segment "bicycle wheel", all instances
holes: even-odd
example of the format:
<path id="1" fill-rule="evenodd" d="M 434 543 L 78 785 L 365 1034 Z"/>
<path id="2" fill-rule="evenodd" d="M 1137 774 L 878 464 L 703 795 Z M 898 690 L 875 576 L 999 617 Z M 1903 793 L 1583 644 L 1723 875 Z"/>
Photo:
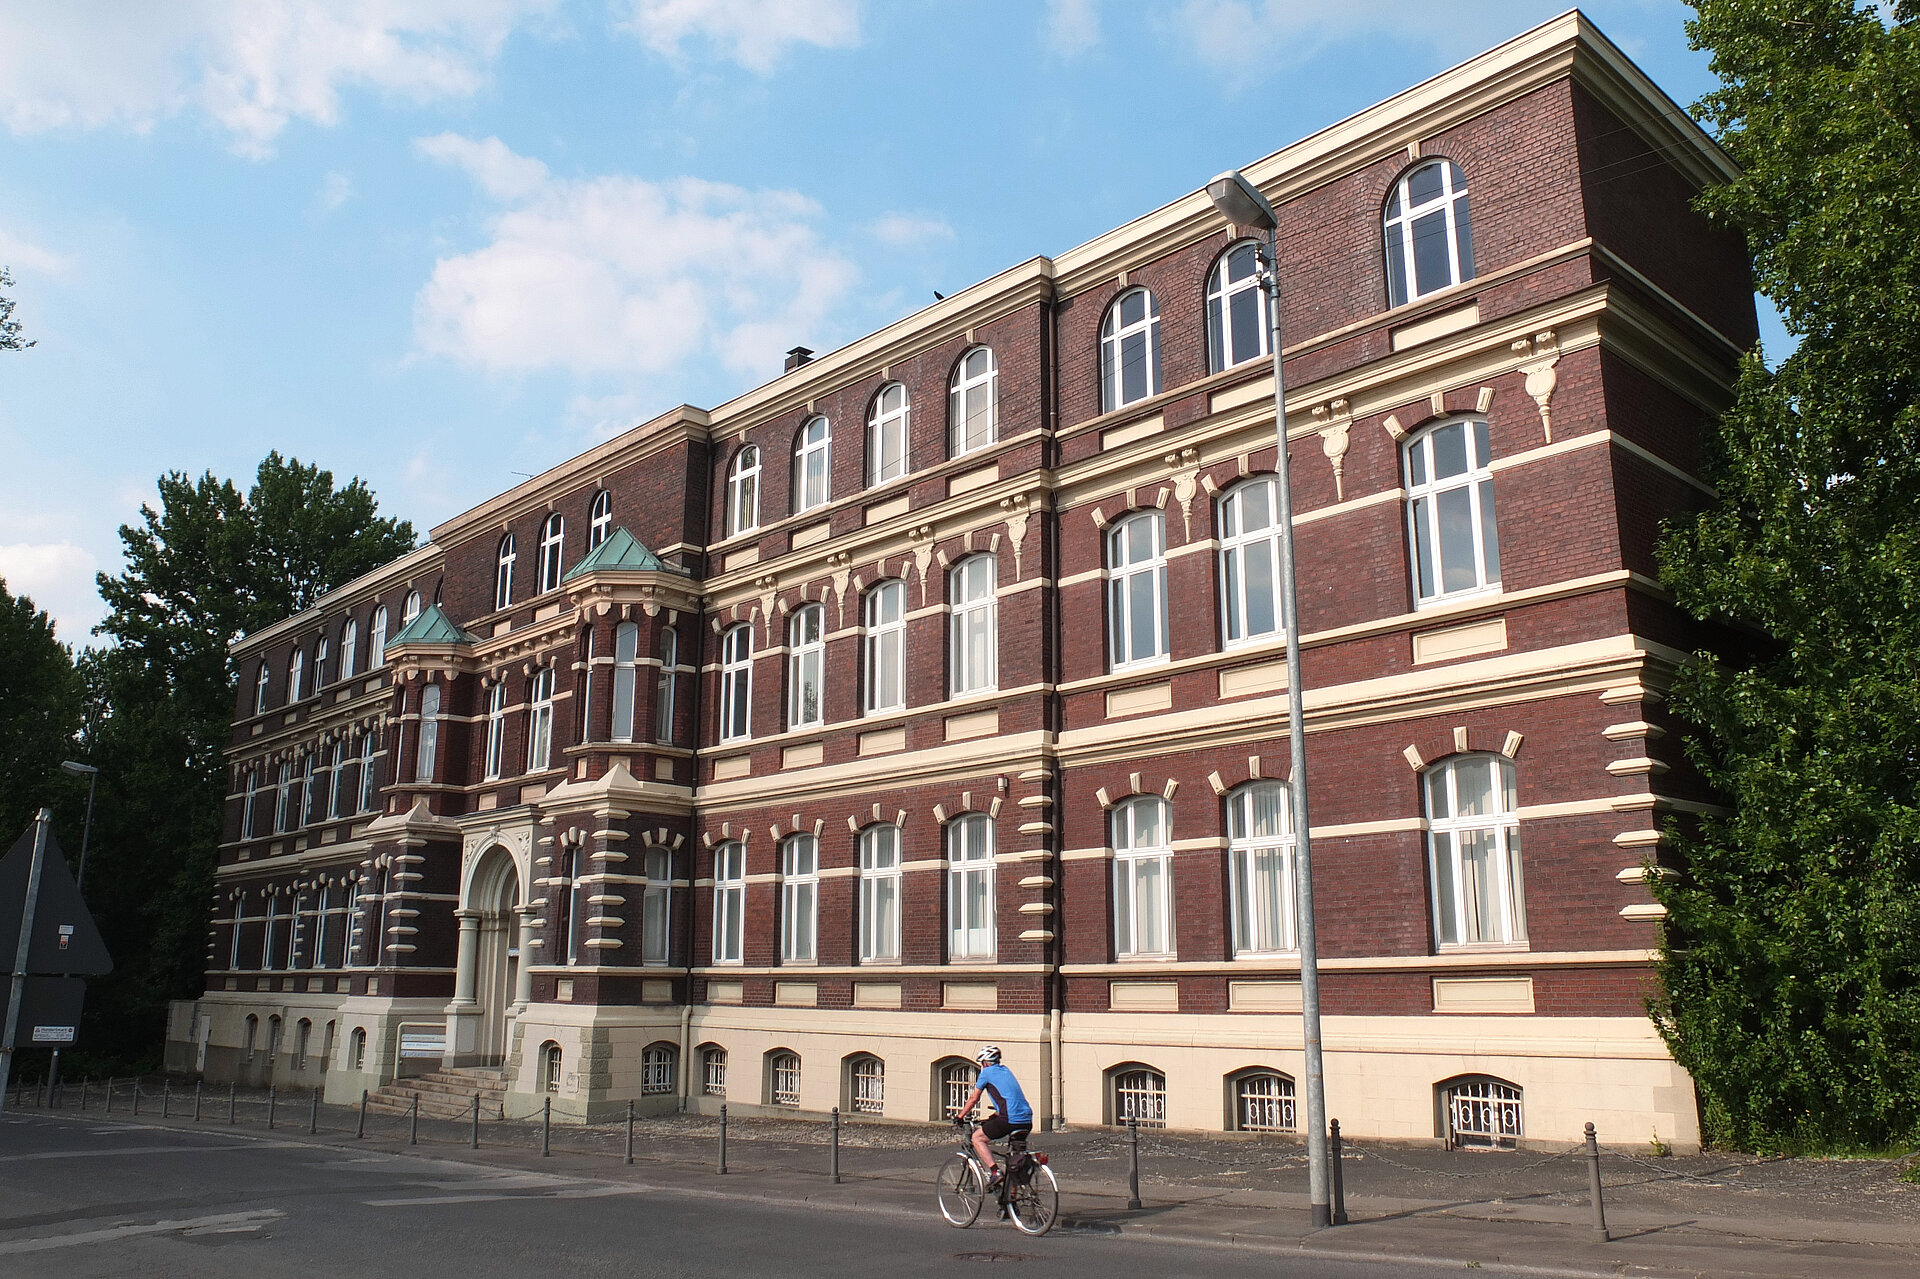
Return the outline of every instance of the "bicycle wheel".
<path id="1" fill-rule="evenodd" d="M 939 1169 L 936 1184 L 938 1204 L 942 1217 L 955 1228 L 967 1228 L 977 1219 L 986 1198 L 984 1183 L 978 1166 L 971 1160 L 955 1153 Z"/>
<path id="2" fill-rule="evenodd" d="M 1036 1165 L 1029 1176 L 1011 1188 L 1010 1213 L 1014 1225 L 1022 1232 L 1034 1236 L 1045 1235 L 1058 1220 L 1059 1194 L 1056 1179 L 1047 1165 Z"/>

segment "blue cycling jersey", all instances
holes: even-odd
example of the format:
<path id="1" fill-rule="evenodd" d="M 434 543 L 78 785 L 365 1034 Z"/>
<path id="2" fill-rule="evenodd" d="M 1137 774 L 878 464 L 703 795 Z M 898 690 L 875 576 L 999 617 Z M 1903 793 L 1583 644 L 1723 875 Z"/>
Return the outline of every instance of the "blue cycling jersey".
<path id="1" fill-rule="evenodd" d="M 1033 1120 L 1033 1110 L 1013 1073 L 1003 1064 L 995 1063 L 980 1070 L 975 1083 L 991 1100 L 996 1110 L 1013 1126 L 1030 1125 Z"/>

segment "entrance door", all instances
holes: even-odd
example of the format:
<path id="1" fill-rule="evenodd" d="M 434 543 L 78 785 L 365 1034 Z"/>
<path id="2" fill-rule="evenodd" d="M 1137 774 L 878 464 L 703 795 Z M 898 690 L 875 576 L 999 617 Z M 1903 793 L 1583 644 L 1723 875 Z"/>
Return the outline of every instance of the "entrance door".
<path id="1" fill-rule="evenodd" d="M 506 1015 L 514 996 L 518 958 L 518 907 L 521 899 L 519 878 L 510 854 L 497 846 L 486 853 L 474 880 L 473 907 L 480 913 L 475 996 L 481 1010 L 478 1052 L 484 1063 L 499 1064 L 506 1052 Z"/>

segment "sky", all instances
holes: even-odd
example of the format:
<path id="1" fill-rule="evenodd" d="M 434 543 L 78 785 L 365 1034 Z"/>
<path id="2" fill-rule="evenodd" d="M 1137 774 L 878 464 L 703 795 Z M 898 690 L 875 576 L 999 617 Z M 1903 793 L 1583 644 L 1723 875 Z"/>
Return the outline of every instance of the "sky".
<path id="1" fill-rule="evenodd" d="M 1561 0 L 258 0 L 0 0 L 0 251 L 32 350 L 0 357 L 0 579 L 51 612 L 62 640 L 83 646 L 103 614 L 93 574 L 121 568 L 119 534 L 169 470 L 248 480 L 270 449 L 369 481 L 385 513 L 411 519 L 419 532 L 675 404 L 714 405 L 776 376 L 788 346 L 830 350 L 1035 254 L 1058 254 L 1555 16 Z M 1687 49 L 1684 6 L 1664 0 L 1596 0 L 1587 15 L 1683 107 L 1713 87 L 1706 56 Z M 1786 337 L 1769 316 L 1769 352 Z"/>

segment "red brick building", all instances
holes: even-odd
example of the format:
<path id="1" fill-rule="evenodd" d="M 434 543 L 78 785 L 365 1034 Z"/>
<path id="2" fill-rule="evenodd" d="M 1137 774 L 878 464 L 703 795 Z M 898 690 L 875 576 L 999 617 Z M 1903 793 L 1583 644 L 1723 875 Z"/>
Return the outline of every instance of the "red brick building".
<path id="1" fill-rule="evenodd" d="M 319 1084 L 338 1100 L 430 1068 L 499 1068 L 511 1111 L 553 1100 L 563 1116 L 719 1105 L 938 1118 L 981 1041 L 999 1042 L 1047 1122 L 1289 1130 L 1300 1054 L 1282 635 L 1273 598 L 1273 409 L 1265 314 L 1244 238 L 1197 192 L 1055 258 L 1036 257 L 715 408 L 672 410 L 433 529 L 430 544 L 234 646 L 239 671 L 229 812 L 202 999 L 177 1012 L 172 1059 L 217 1077 Z M 1701 500 L 1697 445 L 1756 329 L 1742 246 L 1691 212 L 1694 192 L 1732 172 L 1715 144 L 1578 14 L 1568 14 L 1246 168 L 1278 209 L 1330 1112 L 1363 1137 L 1568 1140 L 1589 1119 L 1607 1133 L 1697 1143 L 1693 1089 L 1647 1021 L 1661 822 L 1710 804 L 1667 731 L 1660 692 L 1697 637 L 1658 587 L 1652 551 L 1662 518 Z"/>

